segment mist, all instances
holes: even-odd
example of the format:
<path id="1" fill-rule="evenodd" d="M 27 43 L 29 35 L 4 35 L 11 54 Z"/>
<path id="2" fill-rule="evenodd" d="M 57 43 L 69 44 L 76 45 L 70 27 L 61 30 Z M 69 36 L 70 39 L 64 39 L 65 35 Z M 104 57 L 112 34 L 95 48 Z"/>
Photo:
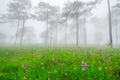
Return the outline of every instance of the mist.
<path id="1" fill-rule="evenodd" d="M 0 43 L 18 45 L 30 44 L 45 45 L 69 45 L 86 46 L 88 45 L 105 46 L 110 43 L 109 24 L 109 17 L 108 2 L 107 0 L 68 0 L 70 1 L 64 0 L 38 0 L 34 1 L 32 0 L 28 0 L 28 3 L 21 8 L 20 6 L 16 6 L 13 4 L 17 4 L 17 0 L 13 1 L 14 0 L 0 0 L 0 11 L 1 9 L 0 16 Z M 110 0 L 110 4 L 112 27 L 112 44 L 116 47 L 120 46 L 120 42 L 119 35 L 120 35 L 119 30 L 119 23 L 115 24 L 115 20 L 119 21 L 119 17 L 113 16 L 117 14 L 117 10 L 115 11 L 114 7 L 117 3 L 117 1 L 115 0 Z M 77 8 L 75 11 L 72 11 L 72 7 L 75 8 L 79 7 L 78 13 L 76 12 Z M 27 16 L 23 14 L 25 9 L 23 8 L 27 8 L 26 11 Z M 45 13 L 45 9 L 49 9 L 48 14 L 47 11 Z M 116 24 L 117 26 L 117 33 L 115 30 Z M 15 14 L 19 14 L 17 13 L 22 13 L 17 16 L 15 16 Z M 78 1 L 78 6 L 76 2 Z M 82 9 L 84 10 L 86 11 L 82 11 Z M 21 3 L 19 4 L 22 4 L 22 0 Z"/>
<path id="2" fill-rule="evenodd" d="M 0 80 L 120 80 L 120 0 L 0 0 Z"/>

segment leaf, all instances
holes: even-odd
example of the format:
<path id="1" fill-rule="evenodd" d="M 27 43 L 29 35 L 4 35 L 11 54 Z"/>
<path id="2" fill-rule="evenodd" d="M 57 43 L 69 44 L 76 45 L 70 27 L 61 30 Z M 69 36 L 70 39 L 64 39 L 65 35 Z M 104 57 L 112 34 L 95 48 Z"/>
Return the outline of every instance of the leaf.
<path id="1" fill-rule="evenodd" d="M 0 77 L 8 75 L 4 73 L 2 73 L 4 74 L 0 74 Z"/>

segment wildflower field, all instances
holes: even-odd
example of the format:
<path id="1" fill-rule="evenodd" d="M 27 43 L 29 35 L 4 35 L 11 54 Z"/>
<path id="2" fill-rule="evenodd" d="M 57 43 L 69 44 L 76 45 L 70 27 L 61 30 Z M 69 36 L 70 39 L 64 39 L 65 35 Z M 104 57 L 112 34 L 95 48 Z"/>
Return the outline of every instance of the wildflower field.
<path id="1" fill-rule="evenodd" d="M 45 48 L 41 47 L 33 48 L 17 48 L 11 47 L 13 48 L 0 48 L 0 80 L 120 80 L 120 49 L 109 49 L 81 48 L 57 48 Z"/>

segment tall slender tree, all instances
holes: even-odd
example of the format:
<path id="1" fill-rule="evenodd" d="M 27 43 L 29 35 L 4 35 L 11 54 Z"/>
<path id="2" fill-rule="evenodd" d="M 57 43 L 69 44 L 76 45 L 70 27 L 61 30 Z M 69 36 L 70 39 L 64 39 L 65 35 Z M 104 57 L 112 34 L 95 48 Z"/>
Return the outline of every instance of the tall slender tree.
<path id="1" fill-rule="evenodd" d="M 34 28 L 32 27 L 25 27 L 24 29 L 24 33 L 23 40 L 25 41 L 26 39 L 26 42 L 30 42 L 34 40 L 33 35 L 35 38 Z M 21 34 L 23 29 L 21 27 L 18 31 L 18 35 L 17 33 L 19 39 L 21 39 Z"/>
<path id="2" fill-rule="evenodd" d="M 30 18 L 30 13 L 29 15 L 32 4 L 31 6 L 31 0 L 22 0 L 20 1 L 18 0 L 18 2 L 22 7 L 23 5 L 23 10 L 21 11 L 22 15 L 22 23 L 23 21 L 22 26 L 22 31 L 21 36 L 20 45 L 24 44 L 23 43 L 24 31 L 26 21 Z"/>
<path id="3" fill-rule="evenodd" d="M 84 6 L 85 9 L 83 13 L 84 21 L 84 29 L 83 27 L 84 31 L 84 43 L 86 46 L 87 42 L 87 38 L 86 27 L 87 17 L 91 16 L 92 15 L 92 11 L 96 6 L 96 5 L 102 1 L 103 0 L 95 0 L 93 1 L 87 2 L 85 8 Z"/>
<path id="4" fill-rule="evenodd" d="M 18 23 L 17 24 L 16 28 L 17 26 L 16 31 L 15 44 L 16 44 L 18 39 L 18 35 L 19 25 L 21 21 L 23 21 L 23 25 L 22 28 L 23 26 L 22 30 L 23 30 L 21 34 L 21 39 L 20 44 L 22 45 L 24 33 L 24 26 L 25 22 L 29 17 L 29 11 L 31 7 L 31 0 L 13 0 L 9 2 L 8 7 L 7 13 L 3 15 L 3 17 L 5 20 L 5 22 L 12 22 L 10 21 Z"/>
<path id="5" fill-rule="evenodd" d="M 16 1 L 16 0 L 9 2 L 8 7 L 7 13 L 2 15 L 1 14 L 1 18 L 3 23 L 7 23 L 16 22 L 17 24 L 17 25 L 16 28 L 17 26 L 16 31 L 15 44 L 16 44 L 18 36 L 17 34 L 18 32 L 19 24 L 20 16 L 20 12 L 22 8 Z"/>
<path id="6" fill-rule="evenodd" d="M 64 36 L 65 40 L 65 46 L 67 43 L 67 34 L 68 26 L 68 22 L 70 11 L 67 7 L 65 7 L 62 9 L 62 17 L 61 22 L 62 24 L 65 23 L 67 24 L 63 27 L 65 27 L 65 32 L 64 34 L 65 38 Z M 67 4 L 65 4 L 65 6 L 69 5 Z"/>
<path id="7" fill-rule="evenodd" d="M 115 32 L 116 38 L 116 45 L 118 48 L 120 44 L 119 43 L 119 30 L 118 32 L 119 28 L 118 26 L 120 19 L 120 1 L 118 0 L 116 0 L 116 4 L 112 7 L 112 16 L 111 14 L 112 18 L 112 25 L 115 29 L 116 34 Z"/>
<path id="8" fill-rule="evenodd" d="M 76 46 L 79 46 L 79 18 L 84 15 L 89 15 L 87 14 L 91 12 L 91 11 L 100 0 L 96 0 L 88 2 L 88 3 L 76 0 L 72 2 L 68 2 L 65 4 L 65 8 L 66 12 L 64 12 L 68 15 L 69 13 L 69 17 L 70 17 L 75 20 L 76 20 Z M 85 29 L 85 28 L 84 27 L 84 29 Z M 85 30 L 85 32 L 86 32 L 86 31 Z"/>
<path id="9" fill-rule="evenodd" d="M 45 22 L 46 24 L 46 36 L 45 43 L 47 46 L 48 42 L 48 30 L 49 26 L 48 28 L 49 24 L 49 21 L 54 17 L 52 16 L 56 15 L 57 9 L 56 7 L 50 5 L 50 4 L 43 2 L 39 2 L 38 6 L 36 7 L 34 8 L 36 8 L 35 15 L 36 19 L 39 21 Z"/>
<path id="10" fill-rule="evenodd" d="M 113 39 L 112 32 L 112 28 L 111 15 L 111 11 L 110 0 L 108 0 L 108 16 L 109 26 L 109 30 L 110 42 L 110 48 L 113 48 Z"/>
<path id="11" fill-rule="evenodd" d="M 17 26 L 16 31 L 15 44 L 17 43 L 18 35 L 19 24 L 21 16 L 20 15 L 20 11 L 22 10 L 22 6 L 19 4 L 18 3 L 16 0 L 11 1 L 8 5 L 8 11 L 7 15 L 8 19 L 16 20 L 17 25 L 16 28 Z"/>
<path id="12" fill-rule="evenodd" d="M 76 1 L 72 2 L 67 2 L 65 6 L 66 12 L 67 10 L 66 14 L 68 15 L 69 13 L 69 17 L 70 17 L 76 20 L 76 46 L 80 45 L 79 44 L 79 18 L 82 14 L 83 8 L 85 6 L 83 2 L 79 1 Z"/>

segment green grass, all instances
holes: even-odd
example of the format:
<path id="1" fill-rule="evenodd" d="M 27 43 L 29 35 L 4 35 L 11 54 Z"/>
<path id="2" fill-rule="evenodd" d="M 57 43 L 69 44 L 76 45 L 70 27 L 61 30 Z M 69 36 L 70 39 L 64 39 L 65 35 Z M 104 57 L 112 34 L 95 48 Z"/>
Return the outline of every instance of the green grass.
<path id="1" fill-rule="evenodd" d="M 0 48 L 0 80 L 120 80 L 120 50 L 118 49 L 104 49 L 98 50 L 100 49 L 84 48 L 41 48 L 43 47 L 37 48 L 16 48 L 12 47 L 14 48 Z M 82 61 L 83 62 L 88 65 L 86 66 L 82 65 Z"/>

